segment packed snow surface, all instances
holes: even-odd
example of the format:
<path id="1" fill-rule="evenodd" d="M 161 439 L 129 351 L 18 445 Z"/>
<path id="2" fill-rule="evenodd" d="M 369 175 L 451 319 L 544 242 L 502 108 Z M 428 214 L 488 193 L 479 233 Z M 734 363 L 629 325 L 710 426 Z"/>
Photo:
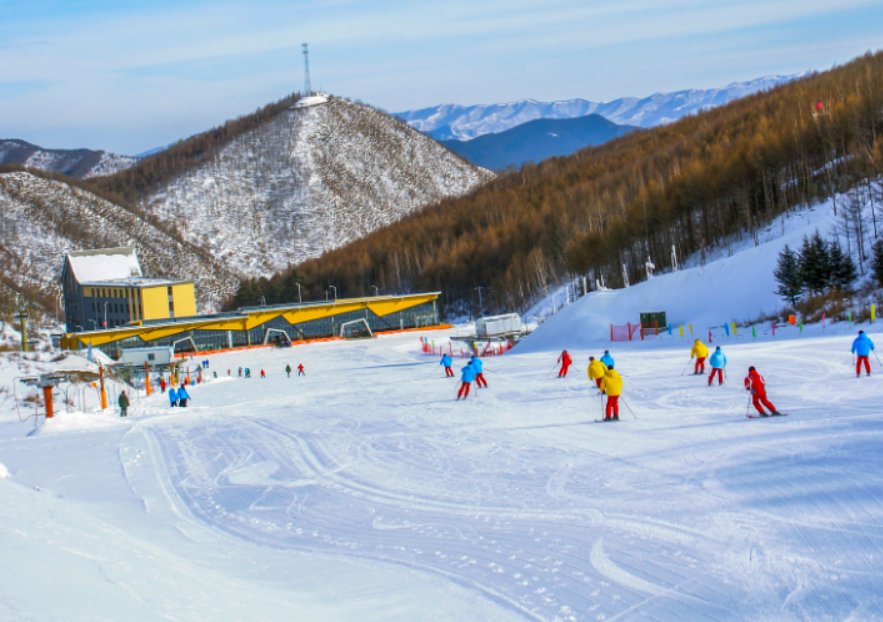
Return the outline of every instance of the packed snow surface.
<path id="1" fill-rule="evenodd" d="M 124 619 L 135 605 L 141 619 L 216 620 L 291 618 L 325 620 L 787 620 L 882 619 L 883 484 L 879 474 L 883 385 L 876 375 L 855 379 L 849 350 L 853 329 L 830 327 L 782 337 L 722 341 L 729 360 L 727 383 L 709 388 L 705 376 L 679 375 L 689 356 L 689 338 L 572 348 L 576 364 L 566 379 L 555 378 L 555 353 L 540 351 L 485 359 L 489 387 L 457 403 L 457 381 L 445 379 L 437 358 L 420 353 L 417 334 L 213 355 L 210 369 L 234 378 L 191 387 L 191 409 L 170 409 L 164 395 L 134 398 L 129 420 L 106 414 L 61 415 L 29 437 L 33 424 L 9 414 L 0 428 L 0 458 L 15 477 L 0 481 L 0 618 L 52 619 Z M 625 381 L 622 422 L 597 424 L 602 401 L 585 377 L 585 356 L 610 347 Z M 788 417 L 748 420 L 741 376 L 753 364 L 766 376 L 771 400 Z M 304 364 L 307 376 L 286 378 L 285 364 Z M 53 598 L 45 598 L 44 568 L 53 568 Z M 253 369 L 253 379 L 237 378 L 239 365 Z M 427 335 L 443 343 L 443 331 Z"/>

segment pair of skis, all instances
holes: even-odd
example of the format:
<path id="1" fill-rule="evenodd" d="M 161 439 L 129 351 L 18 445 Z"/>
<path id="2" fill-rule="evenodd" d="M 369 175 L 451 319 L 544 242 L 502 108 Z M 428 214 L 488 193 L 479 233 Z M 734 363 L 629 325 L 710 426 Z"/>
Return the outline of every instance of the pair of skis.
<path id="1" fill-rule="evenodd" d="M 767 414 L 763 415 L 757 414 L 748 414 L 747 417 L 754 419 L 766 418 L 770 418 L 778 416 L 787 416 L 787 413 L 778 412 L 774 414 Z"/>

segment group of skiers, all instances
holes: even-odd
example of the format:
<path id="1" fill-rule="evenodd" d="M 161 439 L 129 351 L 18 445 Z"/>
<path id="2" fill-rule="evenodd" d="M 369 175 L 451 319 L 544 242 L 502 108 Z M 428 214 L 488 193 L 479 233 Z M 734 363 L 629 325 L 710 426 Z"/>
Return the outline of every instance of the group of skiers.
<path id="1" fill-rule="evenodd" d="M 461 384 L 457 396 L 457 400 L 468 398 L 472 382 L 475 381 L 477 389 L 489 387 L 483 373 L 483 362 L 479 359 L 477 355 L 473 355 L 470 360 L 461 370 Z M 444 367 L 446 377 L 454 378 L 455 374 L 452 368 L 453 364 L 453 358 L 448 354 L 444 354 L 441 359 L 439 364 Z"/>
<path id="2" fill-rule="evenodd" d="M 619 403 L 623 386 L 622 376 L 615 369 L 615 362 L 609 351 L 605 350 L 604 355 L 596 360 L 594 356 L 590 356 L 587 372 L 589 379 L 595 382 L 600 394 L 606 394 L 607 398 L 604 421 L 619 420 Z"/>
<path id="3" fill-rule="evenodd" d="M 607 349 L 599 360 L 590 355 L 587 372 L 589 379 L 595 383 L 600 393 L 607 396 L 604 421 L 619 421 L 619 403 L 622 393 L 623 381 L 615 366 L 614 359 Z M 724 384 L 727 358 L 719 345 L 709 357 L 709 348 L 700 339 L 696 339 L 690 353 L 691 362 L 695 357 L 694 375 L 704 375 L 706 359 L 711 367 L 711 374 L 706 385 L 711 387 L 716 377 L 720 386 Z M 786 415 L 777 410 L 767 397 L 765 381 L 763 377 L 754 366 L 750 366 L 743 382 L 745 389 L 750 392 L 751 402 L 761 417 Z M 457 399 L 468 397 L 471 384 L 475 380 L 479 387 L 487 386 L 482 373 L 482 362 L 474 355 L 469 363 L 461 369 L 461 384 Z M 863 366 L 867 376 L 870 376 L 869 354 L 875 347 L 873 342 L 862 330 L 852 344 L 852 353 L 856 355 L 856 376 L 860 377 Z M 558 374 L 558 378 L 564 378 L 574 361 L 565 349 L 555 362 L 561 365 Z M 446 377 L 454 377 L 452 366 L 452 358 L 447 354 L 443 354 L 440 363 L 445 369 Z"/>

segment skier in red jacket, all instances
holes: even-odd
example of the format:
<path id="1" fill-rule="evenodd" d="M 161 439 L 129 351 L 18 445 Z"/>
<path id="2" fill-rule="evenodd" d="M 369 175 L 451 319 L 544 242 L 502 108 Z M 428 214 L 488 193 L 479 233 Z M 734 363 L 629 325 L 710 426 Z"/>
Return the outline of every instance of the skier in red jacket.
<path id="1" fill-rule="evenodd" d="M 745 389 L 751 392 L 753 403 L 760 415 L 765 417 L 770 416 L 764 410 L 761 404 L 770 410 L 772 415 L 778 415 L 780 414 L 772 403 L 767 399 L 765 387 L 765 380 L 756 370 L 754 366 L 750 366 L 748 375 L 744 381 Z"/>
<path id="2" fill-rule="evenodd" d="M 556 361 L 561 364 L 561 368 L 558 375 L 559 378 L 566 377 L 569 367 L 572 363 L 572 359 L 565 349 Z"/>

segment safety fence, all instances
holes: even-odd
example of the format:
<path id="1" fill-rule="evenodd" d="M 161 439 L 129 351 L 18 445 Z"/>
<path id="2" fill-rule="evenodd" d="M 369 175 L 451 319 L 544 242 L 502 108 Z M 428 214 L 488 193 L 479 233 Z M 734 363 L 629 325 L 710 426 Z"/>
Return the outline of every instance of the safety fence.
<path id="1" fill-rule="evenodd" d="M 621 342 L 647 339 L 663 335 L 695 338 L 693 324 L 680 325 L 676 326 L 670 323 L 666 326 L 660 327 L 656 321 L 652 326 L 629 323 L 622 325 L 616 325 L 610 324 L 611 342 Z M 775 338 L 777 330 L 792 328 L 802 333 L 804 326 L 803 318 L 797 315 L 789 315 L 786 322 L 770 321 L 766 330 L 767 323 L 763 322 L 742 325 L 743 332 L 742 337 L 748 336 L 749 331 L 751 337 L 756 338 L 759 334 L 768 334 Z M 738 324 L 734 321 L 729 321 L 717 326 L 708 327 L 708 342 L 713 343 L 715 337 L 740 337 Z M 869 319 L 871 324 L 876 323 L 876 305 L 871 303 L 869 316 L 863 316 Z M 819 321 L 824 331 L 828 320 L 823 312 Z M 852 312 L 848 311 L 846 318 L 851 327 L 853 323 Z M 704 334 L 697 329 L 700 339 Z"/>
<path id="2" fill-rule="evenodd" d="M 421 339 L 421 346 L 423 353 L 440 356 L 447 354 L 452 357 L 469 358 L 476 354 L 482 357 L 500 356 L 511 350 L 514 344 L 510 342 L 498 343 L 499 344 L 487 343 L 484 347 L 478 346 L 474 350 L 461 347 L 455 350 L 452 342 L 437 345 L 433 342 L 428 340 L 425 337 Z"/>

